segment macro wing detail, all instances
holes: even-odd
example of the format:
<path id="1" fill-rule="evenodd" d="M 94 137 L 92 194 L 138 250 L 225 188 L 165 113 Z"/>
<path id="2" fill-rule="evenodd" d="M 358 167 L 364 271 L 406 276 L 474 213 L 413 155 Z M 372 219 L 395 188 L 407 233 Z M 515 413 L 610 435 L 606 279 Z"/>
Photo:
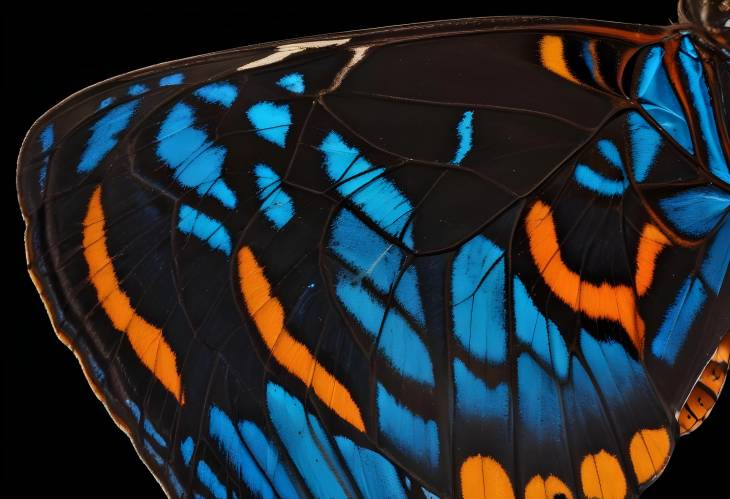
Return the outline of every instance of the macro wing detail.
<path id="1" fill-rule="evenodd" d="M 75 351 L 93 388 L 170 496 L 359 497 L 629 497 L 638 495 L 665 467 L 680 429 L 676 417 L 729 327 L 727 277 L 730 197 L 727 142 L 707 69 L 690 35 L 664 30 L 551 19 L 495 19 L 451 22 L 353 33 L 240 49 L 162 65 L 110 80 L 72 96 L 41 118 L 28 133 L 19 161 L 18 182 L 31 270 L 60 337 Z"/>

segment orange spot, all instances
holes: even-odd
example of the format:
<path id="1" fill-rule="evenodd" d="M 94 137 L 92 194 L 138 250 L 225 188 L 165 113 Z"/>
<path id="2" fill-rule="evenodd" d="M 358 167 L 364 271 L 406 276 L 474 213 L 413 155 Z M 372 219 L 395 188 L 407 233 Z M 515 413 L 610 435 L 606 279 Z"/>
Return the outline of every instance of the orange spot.
<path id="1" fill-rule="evenodd" d="M 633 291 L 630 287 L 623 285 L 612 285 L 605 282 L 599 285 L 583 281 L 579 275 L 568 268 L 562 257 L 553 218 L 549 206 L 538 200 L 529 211 L 525 222 L 532 257 L 544 280 L 554 294 L 574 310 L 581 312 L 594 319 L 606 319 L 621 323 L 640 354 L 643 350 L 645 327 L 643 320 L 639 317 Z"/>
<path id="2" fill-rule="evenodd" d="M 663 470 L 667 463 L 669 458 L 671 445 L 669 434 L 665 428 L 657 429 L 644 429 L 635 433 L 630 442 L 630 455 L 634 470 L 639 484 L 644 484 L 656 477 Z"/>
<path id="3" fill-rule="evenodd" d="M 625 477 L 620 465 L 616 457 L 602 450 L 597 453 L 587 455 L 583 460 L 581 466 L 581 477 L 583 492 L 586 497 L 590 499 L 596 498 L 603 499 L 622 499 L 626 497 L 627 491 L 627 485 Z"/>
<path id="4" fill-rule="evenodd" d="M 647 223 L 642 232 L 639 244 L 637 256 L 635 281 L 637 294 L 642 297 L 651 286 L 653 281 L 657 258 L 664 248 L 666 246 L 670 244 L 669 239 L 653 224 Z"/>
<path id="5" fill-rule="evenodd" d="M 162 330 L 150 324 L 135 311 L 128 296 L 122 291 L 106 244 L 105 217 L 101 201 L 101 187 L 97 187 L 91 198 L 84 221 L 83 236 L 84 255 L 89 269 L 89 278 L 97 293 L 98 300 L 115 328 L 126 335 L 135 353 L 143 364 L 149 369 L 166 389 L 183 405 L 184 401 L 181 385 L 181 379 L 176 364 L 176 356 L 162 334 Z"/>
<path id="6" fill-rule="evenodd" d="M 544 67 L 554 73 L 572 82 L 579 84 L 579 80 L 574 76 L 568 67 L 564 52 L 564 45 L 562 37 L 554 35 L 544 35 L 540 42 L 540 52 L 541 62 Z"/>
<path id="7" fill-rule="evenodd" d="M 264 342 L 274 358 L 292 374 L 299 379 L 308 387 L 313 388 L 315 394 L 331 409 L 343 419 L 361 431 L 365 431 L 364 423 L 359 409 L 348 390 L 316 360 L 306 346 L 291 336 L 284 326 L 284 310 L 279 300 L 271 295 L 271 285 L 249 247 L 243 247 L 238 254 L 240 286 L 246 306 Z"/>
<path id="8" fill-rule="evenodd" d="M 567 499 L 573 499 L 573 495 L 567 485 L 558 478 L 552 475 L 548 476 L 548 478 L 544 479 L 539 475 L 535 475 L 528 483 L 525 490 L 525 499 L 552 499 L 561 494 Z"/>
<path id="9" fill-rule="evenodd" d="M 460 473 L 462 493 L 463 499 L 515 499 L 513 488 L 509 477 L 503 467 L 496 461 L 489 457 L 479 455 L 475 455 L 466 459 L 462 465 Z"/>

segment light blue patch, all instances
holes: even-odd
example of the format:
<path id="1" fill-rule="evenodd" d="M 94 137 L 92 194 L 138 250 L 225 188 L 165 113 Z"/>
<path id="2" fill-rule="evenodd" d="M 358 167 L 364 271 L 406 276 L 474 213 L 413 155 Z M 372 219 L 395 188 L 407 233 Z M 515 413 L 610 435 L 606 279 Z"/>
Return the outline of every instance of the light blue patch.
<path id="1" fill-rule="evenodd" d="M 256 424 L 250 421 L 245 421 L 238 424 L 238 428 L 246 444 L 260 467 L 272 483 L 278 495 L 284 498 L 294 497 L 298 497 L 299 495 L 285 467 L 284 463 L 280 460 L 278 451 L 275 446 L 265 437 L 263 433 Z"/>
<path id="2" fill-rule="evenodd" d="M 652 392 L 652 388 L 648 384 L 645 371 L 642 365 L 633 360 L 622 345 L 613 341 L 599 341 L 594 338 L 586 331 L 582 330 L 580 334 L 580 341 L 581 349 L 598 387 L 610 406 L 618 408 L 622 407 L 632 410 L 631 395 L 635 393 L 643 394 Z"/>
<path id="3" fill-rule="evenodd" d="M 99 110 L 103 109 L 107 107 L 112 103 L 114 102 L 114 98 L 112 97 L 108 97 L 103 99 L 100 103 L 98 107 Z"/>
<path id="4" fill-rule="evenodd" d="M 265 499 L 274 498 L 275 494 L 268 481 L 259 468 L 241 439 L 233 423 L 223 410 L 213 404 L 209 411 L 209 432 L 212 438 L 217 442 L 224 454 L 229 464 L 237 473 L 239 478 L 247 485 L 254 495 Z"/>
<path id="5" fill-rule="evenodd" d="M 168 467 L 167 474 L 169 479 L 169 483 L 171 484 L 176 493 L 178 498 L 183 498 L 185 493 L 184 489 L 181 484 L 179 480 L 171 468 Z"/>
<path id="6" fill-rule="evenodd" d="M 586 40 L 583 44 L 581 52 L 586 66 L 594 79 L 595 81 L 595 67 L 590 47 L 590 41 Z"/>
<path id="7" fill-rule="evenodd" d="M 293 93 L 302 94 L 305 90 L 305 85 L 303 76 L 301 73 L 295 72 L 296 73 L 291 73 L 284 76 L 277 81 L 277 85 Z"/>
<path id="8" fill-rule="evenodd" d="M 411 203 L 392 182 L 381 177 L 386 171 L 382 168 L 374 168 L 372 164 L 360 155 L 359 150 L 346 144 L 338 133 L 331 130 L 320 145 L 320 151 L 324 153 L 324 168 L 329 178 L 337 183 L 338 192 L 360 208 L 367 217 L 379 227 L 394 237 L 401 238 L 408 247 L 413 247 L 412 226 L 406 227 L 409 216 L 413 210 Z"/>
<path id="9" fill-rule="evenodd" d="M 131 400 L 127 399 L 126 404 L 130 410 L 134 418 L 138 423 L 139 421 L 141 416 L 141 412 L 138 406 Z"/>
<path id="10" fill-rule="evenodd" d="M 178 229 L 183 233 L 192 235 L 208 244 L 212 249 L 221 251 L 230 256 L 232 245 L 230 236 L 227 230 L 220 222 L 185 204 L 180 206 L 178 221 Z"/>
<path id="11" fill-rule="evenodd" d="M 184 79 L 184 75 L 181 73 L 174 73 L 160 78 L 159 82 L 159 86 L 170 86 L 179 85 L 183 83 Z"/>
<path id="12" fill-rule="evenodd" d="M 189 436 L 184 439 L 180 446 L 180 451 L 183 458 L 184 463 L 189 466 L 191 461 L 194 449 L 194 443 L 192 438 Z"/>
<path id="13" fill-rule="evenodd" d="M 197 474 L 199 479 L 204 486 L 206 486 L 216 499 L 227 499 L 227 489 L 207 463 L 202 460 L 198 462 L 197 469 Z"/>
<path id="14" fill-rule="evenodd" d="M 263 101 L 251 106 L 247 112 L 247 117 L 254 127 L 257 134 L 262 138 L 280 147 L 284 148 L 288 132 L 292 123 L 292 118 L 289 106 L 285 104 L 280 105 L 267 101 Z"/>
<path id="15" fill-rule="evenodd" d="M 718 131 L 708 86 L 704 75 L 703 64 L 690 40 L 689 36 L 684 36 L 681 43 L 681 49 L 678 53 L 679 61 L 685 72 L 694 108 L 699 119 L 700 128 L 709 159 L 709 167 L 713 174 L 726 183 L 730 183 L 730 170 L 723 151 Z"/>
<path id="16" fill-rule="evenodd" d="M 720 221 L 730 206 L 730 194 L 710 186 L 704 186 L 687 189 L 671 197 L 661 200 L 659 204 L 667 218 L 683 233 L 696 237 L 702 237 L 709 233 Z"/>
<path id="17" fill-rule="evenodd" d="M 519 277 L 515 277 L 513 287 L 515 320 L 516 326 L 516 335 L 521 342 L 529 346 L 540 359 L 552 367 L 556 375 L 563 379 L 567 378 L 568 370 L 569 354 L 564 338 L 555 324 L 544 317 L 537 308 Z"/>
<path id="18" fill-rule="evenodd" d="M 146 85 L 140 84 L 135 84 L 131 86 L 130 86 L 128 90 L 128 94 L 132 96 L 137 96 L 142 94 L 148 91 L 149 89 Z"/>
<path id="19" fill-rule="evenodd" d="M 614 143 L 610 140 L 602 139 L 597 144 L 598 149 L 601 154 L 609 163 L 611 165 L 619 170 L 623 173 L 624 169 L 623 163 L 620 152 Z"/>
<path id="20" fill-rule="evenodd" d="M 349 210 L 344 209 L 339 212 L 332 226 L 332 235 L 329 248 L 344 261 L 353 267 L 358 278 L 366 278 L 378 291 L 387 296 L 395 283 L 405 258 L 403 252 L 396 246 L 387 242 Z M 401 276 L 395 291 L 396 301 L 422 326 L 425 321 L 419 286 L 415 266 L 410 266 Z"/>
<path id="21" fill-rule="evenodd" d="M 201 196 L 210 196 L 218 200 L 226 207 L 232 209 L 237 206 L 237 198 L 221 177 L 223 164 L 227 153 L 226 148 L 219 146 L 214 146 L 204 131 L 193 126 L 195 118 L 193 109 L 186 104 L 178 103 L 170 111 L 164 120 L 157 136 L 158 141 L 157 154 L 167 165 L 175 171 L 175 181 L 184 187 L 195 188 L 197 193 Z"/>
<path id="22" fill-rule="evenodd" d="M 559 440 L 563 433 L 562 413 L 559 390 L 551 376 L 527 353 L 522 353 L 518 359 L 518 372 L 517 379 L 518 383 L 520 427 L 528 432 L 531 446 L 541 449 L 546 442 Z"/>
<path id="23" fill-rule="evenodd" d="M 218 82 L 214 83 L 211 83 L 197 89 L 194 93 L 195 96 L 208 103 L 221 105 L 226 108 L 230 108 L 234 102 L 238 95 L 238 91 L 235 86 L 227 82 Z"/>
<path id="24" fill-rule="evenodd" d="M 148 419 L 145 419 L 143 426 L 145 430 L 153 439 L 158 445 L 164 448 L 168 445 L 165 440 L 159 433 Z"/>
<path id="25" fill-rule="evenodd" d="M 331 461 L 329 457 L 335 454 L 328 441 L 319 439 L 317 434 L 323 434 L 319 424 L 315 418 L 308 418 L 300 401 L 293 397 L 281 387 L 270 382 L 267 386 L 267 403 L 272 423 L 288 453 L 313 495 L 322 498 L 344 498 L 353 496 L 354 492 L 347 487 L 348 481 L 344 472 L 336 461 Z"/>
<path id="26" fill-rule="evenodd" d="M 588 166 L 584 164 L 578 164 L 575 170 L 574 177 L 576 181 L 583 187 L 596 193 L 608 197 L 613 197 L 622 195 L 629 184 L 627 179 L 620 180 L 609 179 L 598 173 Z"/>
<path id="27" fill-rule="evenodd" d="M 647 179 L 659 151 L 662 145 L 662 137 L 660 133 L 641 116 L 638 112 L 632 111 L 628 116 L 628 123 L 631 136 L 631 146 L 633 165 L 633 171 L 634 177 L 637 182 L 643 182 Z"/>
<path id="28" fill-rule="evenodd" d="M 706 253 L 704 261 L 701 268 L 702 275 L 706 283 L 712 290 L 715 294 L 719 294 L 721 287 L 730 264 L 730 217 L 727 217 L 723 224 L 715 236 Z"/>
<path id="29" fill-rule="evenodd" d="M 452 163 L 459 165 L 463 159 L 464 159 L 471 149 L 473 145 L 473 121 L 474 111 L 466 111 L 457 126 L 457 135 L 459 140 L 459 144 Z"/>
<path id="30" fill-rule="evenodd" d="M 82 173 L 86 173 L 94 170 L 106 155 L 117 145 L 118 139 L 118 135 L 126 129 L 131 119 L 138 104 L 138 100 L 133 100 L 127 103 L 122 104 L 112 109 L 90 127 L 91 136 L 88 140 L 80 161 L 76 168 L 77 172 Z"/>
<path id="31" fill-rule="evenodd" d="M 355 281 L 355 277 L 344 273 L 338 275 L 336 287 L 336 293 L 341 303 L 363 328 L 374 340 L 378 339 L 378 349 L 395 369 L 402 375 L 429 386 L 434 386 L 433 368 L 427 347 L 418 335 L 408 324 L 401 314 L 394 309 L 390 309 L 387 314 L 382 304 L 365 289 L 360 281 Z"/>
<path id="32" fill-rule="evenodd" d="M 40 135 L 40 141 L 42 152 L 48 152 L 54 142 L 54 128 L 52 124 L 48 124 L 43 130 Z"/>
<path id="33" fill-rule="evenodd" d="M 494 424 L 495 432 L 506 431 L 509 418 L 510 403 L 509 398 L 509 389 L 506 383 L 501 383 L 492 389 L 472 373 L 460 359 L 453 360 L 456 406 L 457 412 L 467 417 L 482 420 L 490 420 L 490 424 Z"/>
<path id="34" fill-rule="evenodd" d="M 143 443 L 145 450 L 155 462 L 159 467 L 164 463 L 162 458 L 149 441 L 145 439 Z"/>
<path id="35" fill-rule="evenodd" d="M 294 207 L 292 199 L 281 187 L 281 179 L 277 173 L 270 167 L 264 164 L 257 164 L 254 168 L 254 173 L 258 190 L 257 192 L 261 205 L 261 209 L 266 217 L 275 227 L 278 230 L 284 227 L 294 216 Z"/>
<path id="36" fill-rule="evenodd" d="M 505 267 L 502 249 L 483 236 L 479 235 L 463 245 L 454 259 L 452 269 L 452 312 L 455 336 L 464 348 L 477 359 L 501 365 L 506 359 L 507 341 L 505 295 Z"/>
<path id="37" fill-rule="evenodd" d="M 378 383 L 377 388 L 377 402 L 379 427 L 380 433 L 388 439 L 405 454 L 434 470 L 438 469 L 440 451 L 438 429 L 435 421 L 423 419 L 402 405 L 386 390 L 382 384 Z"/>
<path id="38" fill-rule="evenodd" d="M 699 279 L 686 278 L 672 305 L 668 308 L 663 321 L 652 343 L 652 353 L 658 358 L 663 360 L 672 366 L 686 340 L 691 327 L 699 313 L 702 309 L 707 299 L 707 293 Z"/>
<path id="39" fill-rule="evenodd" d="M 366 448 L 358 446 L 349 439 L 343 436 L 336 436 L 335 440 L 344 459 L 362 494 L 366 498 L 391 498 L 395 499 L 407 497 L 395 468 L 388 460 L 378 453 Z"/>
<path id="40" fill-rule="evenodd" d="M 643 107 L 660 126 L 665 130 L 686 150 L 692 155 L 694 151 L 691 136 L 683 109 L 669 80 L 663 62 L 664 50 L 659 47 L 654 47 L 649 50 L 639 79 L 638 94 Z"/>
<path id="41" fill-rule="evenodd" d="M 437 495 L 429 491 L 423 487 L 421 487 L 421 490 L 423 494 L 426 499 L 440 499 L 440 496 Z"/>

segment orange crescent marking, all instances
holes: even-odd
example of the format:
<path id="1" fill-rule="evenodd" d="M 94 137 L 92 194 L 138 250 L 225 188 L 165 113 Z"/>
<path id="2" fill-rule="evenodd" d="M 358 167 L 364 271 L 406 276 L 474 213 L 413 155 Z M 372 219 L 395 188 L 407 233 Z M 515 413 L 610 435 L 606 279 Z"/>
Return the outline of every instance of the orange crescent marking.
<path id="1" fill-rule="evenodd" d="M 343 419 L 359 430 L 365 433 L 365 427 L 360 410 L 347 389 L 317 361 L 306 346 L 291 336 L 284 326 L 284 310 L 279 300 L 271 295 L 271 285 L 249 247 L 243 247 L 238 253 L 238 261 L 240 288 L 248 311 L 257 327 L 261 337 L 274 358 L 292 374 L 303 382 L 308 388 L 312 387 L 318 398 Z"/>
<path id="2" fill-rule="evenodd" d="M 463 462 L 460 472 L 462 495 L 463 499 L 514 499 L 515 497 L 511 481 L 507 473 L 501 464 L 492 458 L 478 454 L 468 458 Z"/>
<path id="3" fill-rule="evenodd" d="M 639 296 L 643 296 L 651 286 L 654 278 L 657 258 L 665 247 L 670 244 L 669 239 L 653 224 L 647 223 L 644 227 L 641 235 L 636 260 L 636 272 L 635 277 L 636 287 L 636 291 Z"/>
<path id="4" fill-rule="evenodd" d="M 185 404 L 181 386 L 181 378 L 176 366 L 176 356 L 162 334 L 162 330 L 150 324 L 135 311 L 128 296 L 121 288 L 106 244 L 105 216 L 101 201 L 101 187 L 97 187 L 90 200 L 84 221 L 83 234 L 83 246 L 85 259 L 89 268 L 89 278 L 96 291 L 99 302 L 115 328 L 126 335 L 135 353 L 143 364 L 147 367 L 167 390 L 176 398 L 180 405 Z"/>
<path id="5" fill-rule="evenodd" d="M 639 317 L 633 290 L 629 286 L 604 283 L 597 285 L 583 281 L 579 275 L 567 267 L 562 257 L 553 218 L 549 206 L 538 200 L 531 208 L 525 220 L 531 255 L 544 280 L 553 293 L 576 312 L 581 312 L 594 319 L 606 319 L 620 323 L 626 331 L 639 353 L 643 352 L 645 328 L 643 320 Z"/>
<path id="6" fill-rule="evenodd" d="M 627 494 L 627 484 L 625 476 L 617 458 L 604 450 L 600 450 L 597 454 L 588 454 L 582 461 L 580 470 L 583 492 L 586 497 L 592 498 L 615 499 L 624 499 Z"/>
<path id="7" fill-rule="evenodd" d="M 553 475 L 549 475 L 547 479 L 543 479 L 541 475 L 535 475 L 528 483 L 525 489 L 525 499 L 552 499 L 561 495 L 568 499 L 573 499 L 573 494 L 564 482 Z"/>
<path id="8" fill-rule="evenodd" d="M 580 82 L 572 73 L 567 64 L 564 52 L 564 45 L 562 37 L 554 35 L 544 35 L 540 42 L 540 52 L 541 62 L 544 67 L 554 73 L 576 84 L 580 84 Z"/>
<path id="9" fill-rule="evenodd" d="M 632 438 L 630 444 L 630 455 L 634 470 L 636 476 L 640 485 L 648 482 L 660 474 L 668 462 L 671 448 L 671 443 L 669 434 L 666 428 L 662 427 L 657 429 L 643 429 L 635 433 Z"/>

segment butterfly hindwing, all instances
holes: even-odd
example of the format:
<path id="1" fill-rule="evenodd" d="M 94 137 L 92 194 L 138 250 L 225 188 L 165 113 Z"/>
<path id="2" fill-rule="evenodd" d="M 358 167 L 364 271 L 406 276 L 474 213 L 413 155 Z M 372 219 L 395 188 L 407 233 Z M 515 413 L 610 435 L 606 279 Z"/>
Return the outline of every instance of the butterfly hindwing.
<path id="1" fill-rule="evenodd" d="M 31 268 L 60 336 L 76 350 L 91 384 L 170 496 L 227 497 L 431 497 L 435 496 L 564 497 L 635 496 L 664 469 L 678 435 L 677 414 L 727 330 L 728 205 L 726 133 L 712 101 L 710 79 L 690 35 L 658 30 L 523 19 L 453 22 L 347 34 L 235 50 L 158 66 L 98 84 L 68 99 L 41 118 L 30 131 L 20 156 L 18 180 Z"/>

